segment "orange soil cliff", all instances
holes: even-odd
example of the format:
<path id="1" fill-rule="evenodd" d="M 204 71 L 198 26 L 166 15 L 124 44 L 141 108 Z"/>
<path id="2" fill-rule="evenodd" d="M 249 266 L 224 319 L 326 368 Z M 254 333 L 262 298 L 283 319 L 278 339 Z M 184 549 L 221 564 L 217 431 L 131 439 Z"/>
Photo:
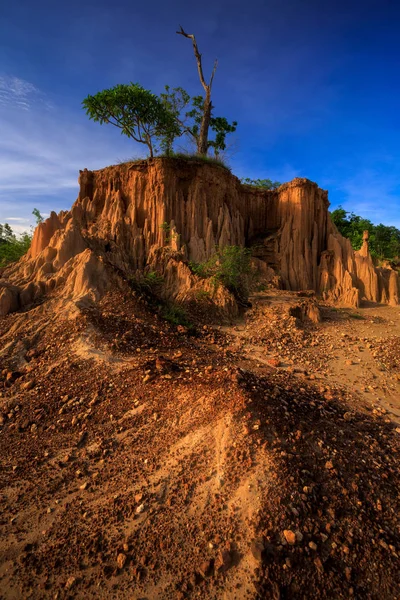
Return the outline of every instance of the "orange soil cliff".
<path id="1" fill-rule="evenodd" d="M 349 241 L 341 236 L 329 218 L 327 193 L 308 180 L 297 178 L 274 191 L 258 190 L 241 184 L 237 178 L 223 168 L 201 162 L 172 159 L 157 159 L 138 163 L 129 163 L 92 172 L 85 170 L 80 173 L 80 193 L 71 210 L 52 215 L 36 228 L 30 252 L 18 262 L 4 270 L 0 283 L 0 315 L 31 305 L 51 292 L 75 301 L 87 297 L 99 298 L 105 290 L 152 265 L 162 270 L 170 289 L 169 296 L 182 301 L 190 289 L 200 285 L 183 258 L 199 262 L 211 256 L 217 246 L 244 245 L 252 247 L 259 263 L 278 271 L 284 288 L 292 290 L 312 289 L 325 298 L 349 306 L 358 306 L 361 299 L 392 304 L 399 303 L 399 282 L 396 270 L 376 268 L 369 253 L 367 239 L 359 252 L 353 252 Z M 171 249 L 166 261 L 160 261 L 160 248 Z M 219 300 L 233 306 L 233 300 L 227 296 Z"/>

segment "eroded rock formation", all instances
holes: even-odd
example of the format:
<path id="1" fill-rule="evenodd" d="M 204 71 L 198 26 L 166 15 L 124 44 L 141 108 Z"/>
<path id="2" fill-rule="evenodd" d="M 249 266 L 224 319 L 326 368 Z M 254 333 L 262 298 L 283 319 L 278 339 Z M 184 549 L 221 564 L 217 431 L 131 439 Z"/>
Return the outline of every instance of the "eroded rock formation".
<path id="1" fill-rule="evenodd" d="M 369 253 L 367 238 L 360 252 L 353 251 L 348 240 L 341 236 L 329 218 L 327 193 L 308 180 L 297 178 L 274 191 L 262 191 L 243 185 L 228 171 L 220 167 L 199 162 L 173 159 L 157 159 L 138 163 L 129 163 L 92 172 L 85 170 L 80 173 L 80 194 L 70 211 L 53 214 L 36 228 L 30 252 L 17 263 L 4 270 L 0 283 L 0 315 L 31 305 L 50 293 L 75 300 L 89 297 L 98 298 L 106 290 L 147 269 L 157 268 L 165 278 L 164 295 L 178 301 L 187 300 L 192 293 L 205 292 L 215 304 L 231 312 L 235 311 L 234 299 L 226 292 L 207 287 L 207 283 L 193 275 L 186 260 L 200 262 L 210 257 L 218 246 L 246 245 L 252 248 L 261 273 L 277 273 L 284 288 L 292 290 L 313 290 L 325 298 L 350 306 L 358 306 L 361 299 L 394 304 L 399 302 L 399 282 L 396 270 L 376 268 Z"/>

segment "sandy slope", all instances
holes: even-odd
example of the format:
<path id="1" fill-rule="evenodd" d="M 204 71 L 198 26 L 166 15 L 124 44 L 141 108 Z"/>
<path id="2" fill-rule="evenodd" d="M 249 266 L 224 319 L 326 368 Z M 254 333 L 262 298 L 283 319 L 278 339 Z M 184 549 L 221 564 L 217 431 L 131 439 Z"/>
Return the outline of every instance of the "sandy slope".
<path id="1" fill-rule="evenodd" d="M 0 593 L 2 598 L 127 598 L 131 599 L 206 598 L 354 598 L 394 599 L 399 597 L 399 429 L 395 422 L 399 412 L 399 310 L 395 308 L 367 308 L 354 312 L 325 309 L 322 324 L 301 326 L 286 312 L 296 296 L 269 292 L 257 295 L 245 320 L 225 330 L 198 327 L 195 335 L 169 326 L 136 299 L 109 295 L 97 308 L 68 319 L 52 313 L 50 302 L 24 315 L 9 316 L 0 321 L 2 374 L 0 447 L 2 504 L 0 543 Z"/>

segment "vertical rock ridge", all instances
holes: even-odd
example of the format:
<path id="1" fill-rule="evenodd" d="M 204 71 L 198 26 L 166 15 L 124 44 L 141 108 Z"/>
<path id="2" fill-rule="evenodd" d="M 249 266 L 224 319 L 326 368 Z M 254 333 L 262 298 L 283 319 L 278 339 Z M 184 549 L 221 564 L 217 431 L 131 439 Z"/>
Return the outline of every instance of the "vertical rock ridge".
<path id="1" fill-rule="evenodd" d="M 29 304 L 50 291 L 68 294 L 74 299 L 91 293 L 96 297 L 107 288 L 107 264 L 126 277 L 144 269 L 157 249 L 167 246 L 193 262 L 201 262 L 210 257 L 216 248 L 228 245 L 253 246 L 256 242 L 264 248 L 258 260 L 279 271 L 284 288 L 292 290 L 311 289 L 332 301 L 357 307 L 362 299 L 393 304 L 399 303 L 399 279 L 396 270 L 376 268 L 369 252 L 367 238 L 359 252 L 353 252 L 349 241 L 341 236 L 329 218 L 327 193 L 309 180 L 297 178 L 273 191 L 266 191 L 243 185 L 228 170 L 201 162 L 172 159 L 157 159 L 111 167 L 96 171 L 81 170 L 79 196 L 70 211 L 52 215 L 36 228 L 30 251 L 17 263 L 6 268 L 0 281 L 0 315 Z M 181 281 L 184 269 L 175 266 Z"/>

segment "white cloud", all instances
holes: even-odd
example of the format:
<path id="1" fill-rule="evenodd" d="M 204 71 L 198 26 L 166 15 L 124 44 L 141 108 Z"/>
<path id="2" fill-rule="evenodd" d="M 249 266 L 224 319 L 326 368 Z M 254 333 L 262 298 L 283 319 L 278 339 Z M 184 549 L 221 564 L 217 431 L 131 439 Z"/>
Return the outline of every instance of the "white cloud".
<path id="1" fill-rule="evenodd" d="M 7 217 L 7 221 L 25 222 L 29 222 L 29 219 L 20 217 Z"/>
<path id="2" fill-rule="evenodd" d="M 31 83 L 17 77 L 11 76 L 0 76 L 0 106 L 15 106 L 23 110 L 29 110 L 32 104 L 36 102 L 41 96 L 40 91 Z"/>
<path id="3" fill-rule="evenodd" d="M 135 144 L 119 135 L 115 129 L 100 126 L 87 120 L 83 112 L 78 111 L 71 113 L 64 109 L 56 106 L 53 110 L 48 110 L 49 103 L 47 97 L 31 84 L 15 77 L 0 77 L 0 222 L 10 221 L 19 232 L 35 222 L 31 214 L 35 206 L 44 214 L 69 208 L 77 197 L 79 169 L 87 168 L 94 169 L 118 162 L 119 157 L 133 157 L 144 153 Z"/>

